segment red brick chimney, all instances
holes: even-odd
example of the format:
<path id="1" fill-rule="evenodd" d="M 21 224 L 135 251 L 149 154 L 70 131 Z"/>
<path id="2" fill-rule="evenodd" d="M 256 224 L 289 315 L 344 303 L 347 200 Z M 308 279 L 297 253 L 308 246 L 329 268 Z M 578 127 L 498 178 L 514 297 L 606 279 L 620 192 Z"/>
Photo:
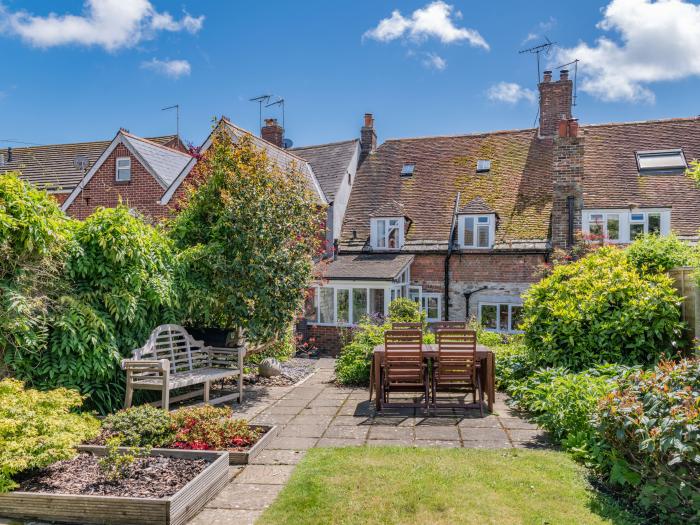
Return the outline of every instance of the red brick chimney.
<path id="1" fill-rule="evenodd" d="M 265 140 L 281 148 L 283 147 L 284 132 L 284 128 L 278 124 L 277 118 L 269 118 L 265 120 L 265 126 L 262 127 L 261 132 L 261 137 Z"/>
<path id="2" fill-rule="evenodd" d="M 544 71 L 542 82 L 539 84 L 540 100 L 540 116 L 539 137 L 554 137 L 558 136 L 559 124 L 562 120 L 570 120 L 572 117 L 572 102 L 573 82 L 569 79 L 568 70 L 560 70 L 560 77 L 558 81 L 552 82 L 552 71 Z"/>
<path id="3" fill-rule="evenodd" d="M 374 127 L 374 119 L 372 113 L 365 113 L 364 118 L 364 124 L 361 129 L 360 144 L 360 162 L 362 162 L 368 155 L 376 150 L 377 137 Z"/>

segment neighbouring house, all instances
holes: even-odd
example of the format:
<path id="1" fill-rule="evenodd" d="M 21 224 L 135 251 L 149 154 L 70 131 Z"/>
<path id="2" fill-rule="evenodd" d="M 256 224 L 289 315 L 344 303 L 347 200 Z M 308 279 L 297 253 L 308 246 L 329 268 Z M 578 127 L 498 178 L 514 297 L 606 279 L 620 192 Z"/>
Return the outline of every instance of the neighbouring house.
<path id="1" fill-rule="evenodd" d="M 98 160 L 112 141 L 94 141 L 78 143 L 46 145 L 0 149 L 0 173 L 15 171 L 21 173 L 21 178 L 50 193 L 62 204 Z M 175 134 L 161 137 L 154 137 L 147 140 L 164 146 L 186 151 L 185 146 Z"/>
<path id="2" fill-rule="evenodd" d="M 696 241 L 700 224 L 700 191 L 684 173 L 688 161 L 700 157 L 700 118 L 582 126 L 572 116 L 572 83 L 564 69 L 556 82 L 548 71 L 539 86 L 540 116 L 538 128 L 464 135 L 387 140 L 377 148 L 373 117 L 366 117 L 360 140 L 360 162 L 344 217 L 338 251 L 307 301 L 301 331 L 321 348 L 332 353 L 339 349 L 342 329 L 355 325 L 365 315 L 387 315 L 389 302 L 398 297 L 408 297 L 420 303 L 429 321 L 477 319 L 488 329 L 507 333 L 518 332 L 522 309 L 522 295 L 537 278 L 538 267 L 547 261 L 553 249 L 573 247 L 579 232 L 603 237 L 610 243 L 626 243 L 645 232 L 671 233 Z"/>

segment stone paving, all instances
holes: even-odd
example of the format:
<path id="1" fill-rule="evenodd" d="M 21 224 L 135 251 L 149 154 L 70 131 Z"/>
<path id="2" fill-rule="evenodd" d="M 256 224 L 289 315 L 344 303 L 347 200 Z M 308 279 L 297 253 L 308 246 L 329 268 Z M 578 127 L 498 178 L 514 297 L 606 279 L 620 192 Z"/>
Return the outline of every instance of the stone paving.
<path id="1" fill-rule="evenodd" d="M 291 387 L 246 387 L 244 404 L 233 406 L 236 416 L 248 418 L 252 423 L 279 426 L 278 435 L 252 463 L 244 467 L 231 467 L 231 482 L 191 521 L 189 525 L 250 525 L 274 500 L 307 450 L 314 447 L 395 445 L 399 446 L 473 448 L 539 448 L 548 446 L 547 437 L 537 426 L 522 419 L 505 404 L 505 397 L 497 394 L 493 414 L 481 417 L 478 411 L 443 409 L 429 418 L 417 409 L 399 409 L 380 415 L 375 413 L 374 404 L 369 402 L 367 389 L 337 387 L 332 383 L 334 360 L 325 358 L 318 361 L 315 373 L 303 382 Z"/>

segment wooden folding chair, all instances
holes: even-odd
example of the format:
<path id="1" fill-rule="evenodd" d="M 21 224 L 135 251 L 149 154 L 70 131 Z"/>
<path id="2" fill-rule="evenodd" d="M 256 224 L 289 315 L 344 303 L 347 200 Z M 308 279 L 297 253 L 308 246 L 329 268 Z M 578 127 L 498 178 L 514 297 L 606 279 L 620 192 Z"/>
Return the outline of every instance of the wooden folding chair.
<path id="1" fill-rule="evenodd" d="M 384 359 L 382 365 L 382 376 L 380 398 L 380 412 L 386 407 L 429 407 L 429 388 L 428 369 L 424 359 L 422 345 L 422 332 L 418 330 L 401 329 L 385 331 L 385 346 Z M 421 393 L 424 397 L 424 402 L 402 403 L 389 403 L 389 393 L 406 392 Z"/>
<path id="2" fill-rule="evenodd" d="M 392 322 L 392 330 L 422 330 L 423 326 L 421 322 Z"/>
<path id="3" fill-rule="evenodd" d="M 473 403 L 477 402 L 477 391 L 479 395 L 478 406 L 483 417 L 483 401 L 484 397 L 483 390 L 477 370 L 476 351 L 476 332 L 472 330 L 443 329 L 437 332 L 438 358 L 433 364 L 432 385 L 432 396 L 433 406 L 437 408 L 436 395 L 438 390 L 449 391 L 463 391 L 467 394 L 472 393 Z M 466 409 L 466 402 L 456 405 L 448 405 L 442 404 L 439 406 L 454 406 Z"/>

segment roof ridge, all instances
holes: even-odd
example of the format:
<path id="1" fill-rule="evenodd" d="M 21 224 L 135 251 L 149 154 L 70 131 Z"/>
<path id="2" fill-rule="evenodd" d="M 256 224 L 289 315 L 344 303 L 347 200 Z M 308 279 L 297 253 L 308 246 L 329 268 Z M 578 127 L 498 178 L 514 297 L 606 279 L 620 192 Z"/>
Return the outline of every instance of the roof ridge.
<path id="1" fill-rule="evenodd" d="M 351 139 L 338 141 L 327 143 L 312 145 L 304 146 L 300 146 L 289 149 L 293 151 L 304 149 L 318 148 L 325 147 L 354 142 L 359 142 L 360 138 L 354 138 L 356 139 Z"/>
<path id="2" fill-rule="evenodd" d="M 487 132 L 480 132 L 460 134 L 423 136 L 398 138 L 389 138 L 384 141 L 384 143 L 389 142 L 397 142 L 419 140 L 437 139 L 446 138 L 452 138 L 473 137 L 495 135 L 520 133 L 529 132 L 533 132 L 537 130 L 537 128 L 519 128 L 521 129 L 503 130 L 499 130 Z"/>
<path id="3" fill-rule="evenodd" d="M 588 124 L 581 124 L 581 128 L 602 127 L 648 124 L 659 123 L 683 122 L 700 121 L 700 115 L 696 116 L 690 117 L 676 117 L 657 119 L 642 120 L 638 121 L 615 122 Z"/>
<path id="4" fill-rule="evenodd" d="M 82 142 L 54 143 L 56 144 L 42 144 L 31 146 L 23 146 L 17 147 L 11 146 L 13 151 L 17 152 L 23 150 L 31 150 L 41 148 L 61 147 L 97 145 L 103 143 L 108 144 L 112 142 L 113 138 L 111 139 L 97 140 Z M 174 138 L 178 135 L 163 135 L 161 136 L 157 136 L 141 139 L 151 142 L 155 139 Z M 126 132 L 124 132 L 134 137 L 141 138 Z M 7 148 L 0 148 L 0 151 L 6 150 Z M 159 145 L 158 143 L 154 143 Z"/>
<path id="5" fill-rule="evenodd" d="M 176 153 L 191 158 L 192 156 L 191 154 L 183 152 L 174 148 L 171 148 L 153 141 L 149 139 L 132 134 L 132 133 L 121 130 L 119 132 L 129 137 L 141 141 L 165 150 L 171 153 Z M 173 137 L 177 137 L 174 134 Z"/>

